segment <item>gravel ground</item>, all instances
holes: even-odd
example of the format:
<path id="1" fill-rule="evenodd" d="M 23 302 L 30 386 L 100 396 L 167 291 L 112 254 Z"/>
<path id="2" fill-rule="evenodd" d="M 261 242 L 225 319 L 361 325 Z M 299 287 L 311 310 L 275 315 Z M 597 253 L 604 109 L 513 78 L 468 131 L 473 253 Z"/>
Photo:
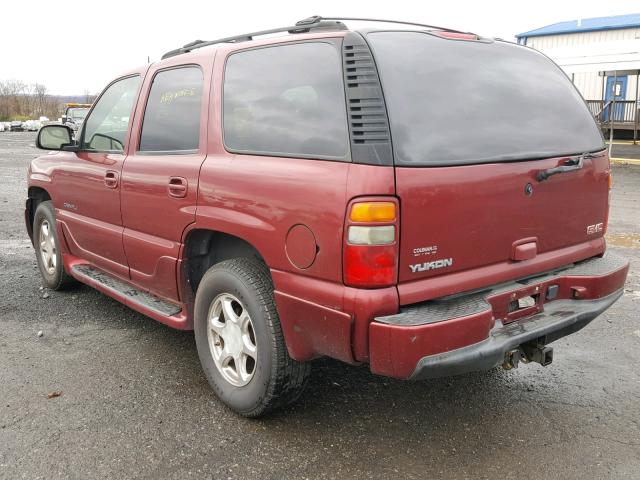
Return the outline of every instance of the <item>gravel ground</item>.
<path id="1" fill-rule="evenodd" d="M 487 478 L 524 476 L 528 478 L 640 478 L 640 228 L 640 167 L 615 167 L 609 246 L 633 260 L 626 296 L 582 332 L 554 343 L 554 362 L 549 368 L 529 364 L 509 373 L 501 370 L 423 382 L 401 382 L 371 375 L 365 367 L 354 368 L 329 360 L 316 361 L 308 390 L 295 406 L 262 420 L 246 420 L 233 415 L 213 396 L 199 367 L 193 335 L 165 327 L 84 286 L 65 293 L 43 291 L 23 222 L 26 171 L 29 160 L 36 155 L 33 133 L 0 133 L 0 292 L 0 478 L 274 478 Z M 62 392 L 59 397 L 47 398 L 51 392 Z"/>

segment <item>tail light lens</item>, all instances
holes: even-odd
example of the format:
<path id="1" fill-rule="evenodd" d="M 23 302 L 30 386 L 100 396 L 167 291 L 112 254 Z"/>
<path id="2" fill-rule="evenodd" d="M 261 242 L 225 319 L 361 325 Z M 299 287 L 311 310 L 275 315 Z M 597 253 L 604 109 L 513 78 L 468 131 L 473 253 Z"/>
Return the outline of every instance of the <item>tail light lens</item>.
<path id="1" fill-rule="evenodd" d="M 355 245 L 387 245 L 395 243 L 395 226 L 352 226 L 354 225 L 348 227 L 348 244 Z"/>
<path id="2" fill-rule="evenodd" d="M 374 222 L 393 222 L 396 218 L 396 204 L 393 202 L 358 202 L 353 204 L 352 204 L 349 217 L 352 222 L 365 222 L 369 223 Z"/>
<path id="3" fill-rule="evenodd" d="M 347 217 L 345 240 L 344 279 L 346 285 L 364 288 L 374 288 L 388 286 L 395 284 L 397 278 L 398 238 L 398 203 L 394 201 L 380 200 L 352 203 L 349 207 L 349 213 Z"/>

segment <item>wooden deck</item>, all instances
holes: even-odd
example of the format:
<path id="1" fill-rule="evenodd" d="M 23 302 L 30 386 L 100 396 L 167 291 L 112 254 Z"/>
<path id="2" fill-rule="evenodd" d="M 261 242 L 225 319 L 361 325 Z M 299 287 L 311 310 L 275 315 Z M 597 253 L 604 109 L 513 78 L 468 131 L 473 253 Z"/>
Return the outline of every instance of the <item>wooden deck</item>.
<path id="1" fill-rule="evenodd" d="M 601 128 L 608 130 L 612 128 L 615 130 L 629 130 L 637 134 L 640 129 L 640 115 L 638 107 L 640 107 L 634 100 L 618 101 L 614 103 L 601 100 L 586 100 L 589 109 Z"/>

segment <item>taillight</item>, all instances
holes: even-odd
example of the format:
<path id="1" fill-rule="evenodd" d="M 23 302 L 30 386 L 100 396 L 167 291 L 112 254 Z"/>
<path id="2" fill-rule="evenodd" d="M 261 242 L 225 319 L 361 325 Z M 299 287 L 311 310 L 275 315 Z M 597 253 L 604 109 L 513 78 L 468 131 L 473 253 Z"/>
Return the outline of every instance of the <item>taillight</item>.
<path id="1" fill-rule="evenodd" d="M 398 237 L 398 204 L 396 200 L 379 200 L 374 200 L 354 202 L 350 204 L 346 223 L 344 269 L 344 278 L 345 284 L 357 287 L 372 288 L 388 286 L 395 284 L 397 277 Z"/>
<path id="2" fill-rule="evenodd" d="M 393 222 L 396 217 L 396 204 L 393 202 L 358 202 L 353 204 L 352 203 L 349 219 L 354 222 L 364 222 L 368 223 L 375 222 Z"/>
<path id="3" fill-rule="evenodd" d="M 370 246 L 375 245 L 387 245 L 395 243 L 395 225 L 383 226 L 358 226 L 352 225 L 348 227 L 347 241 L 350 245 L 366 245 Z"/>

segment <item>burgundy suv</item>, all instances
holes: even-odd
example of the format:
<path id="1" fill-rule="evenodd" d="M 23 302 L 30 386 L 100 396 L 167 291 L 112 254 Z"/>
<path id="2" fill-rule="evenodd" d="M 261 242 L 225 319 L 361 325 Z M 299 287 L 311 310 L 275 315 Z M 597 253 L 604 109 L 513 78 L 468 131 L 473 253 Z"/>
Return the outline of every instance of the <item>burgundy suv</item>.
<path id="1" fill-rule="evenodd" d="M 165 55 L 162 61 L 125 73 L 107 86 L 93 106 L 76 138 L 66 125 L 48 125 L 39 130 L 37 147 L 54 151 L 33 160 L 29 170 L 26 222 L 46 287 L 60 289 L 78 280 L 173 328 L 193 329 L 202 366 L 216 394 L 237 413 L 254 417 L 295 400 L 303 389 L 311 360 L 325 355 L 352 364 L 368 363 L 373 373 L 400 378 L 423 379 L 533 361 L 546 365 L 552 361 L 551 342 L 581 329 L 621 297 L 629 262 L 604 250 L 611 172 L 602 137 L 582 98 L 562 71 L 541 53 L 523 46 L 448 29 L 412 24 L 354 31 L 337 19 L 309 18 L 293 26 L 211 41 L 197 41 Z M 262 34 L 289 33 L 276 38 Z"/>

